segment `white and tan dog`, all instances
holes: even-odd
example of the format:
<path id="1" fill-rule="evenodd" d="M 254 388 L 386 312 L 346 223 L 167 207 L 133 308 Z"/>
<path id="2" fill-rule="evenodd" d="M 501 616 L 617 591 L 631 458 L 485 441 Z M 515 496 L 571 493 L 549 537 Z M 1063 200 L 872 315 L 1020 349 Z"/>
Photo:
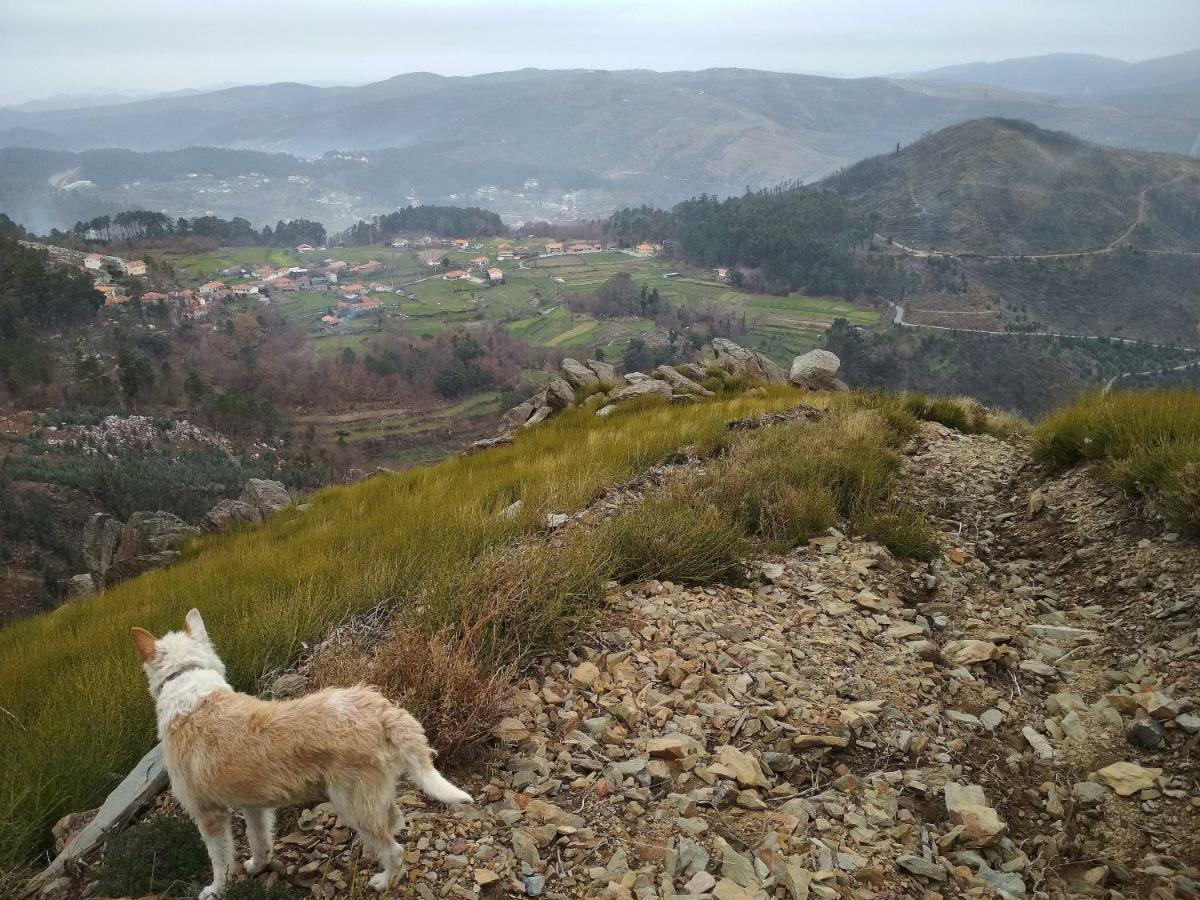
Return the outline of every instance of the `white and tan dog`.
<path id="1" fill-rule="evenodd" d="M 143 629 L 133 628 L 132 637 L 156 703 L 158 731 L 174 794 L 199 827 L 211 858 L 214 880 L 200 892 L 200 900 L 218 897 L 234 862 L 230 811 L 240 809 L 244 814 L 251 855 L 244 868 L 252 875 L 264 869 L 272 859 L 274 809 L 328 797 L 341 821 L 355 828 L 365 847 L 381 861 L 384 870 L 370 879 L 371 888 L 385 890 L 403 864 L 403 847 L 393 838 L 402 821 L 394 802 L 397 778 L 404 773 L 429 796 L 450 805 L 471 802 L 471 797 L 445 779 L 437 770 L 421 724 L 372 688 L 326 689 L 295 700 L 270 702 L 235 692 L 225 680 L 225 667 L 216 653 L 198 610 L 188 612 L 184 632 L 171 632 L 159 639 Z"/>

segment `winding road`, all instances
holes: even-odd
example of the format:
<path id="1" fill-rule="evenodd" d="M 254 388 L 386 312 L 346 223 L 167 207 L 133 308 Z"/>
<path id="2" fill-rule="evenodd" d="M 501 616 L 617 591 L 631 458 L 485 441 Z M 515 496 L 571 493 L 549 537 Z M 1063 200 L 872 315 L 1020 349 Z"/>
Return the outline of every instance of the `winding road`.
<path id="1" fill-rule="evenodd" d="M 1125 372 L 1114 375 L 1105 385 L 1104 392 L 1108 392 L 1118 380 L 1137 377 L 1152 377 L 1185 370 L 1200 367 L 1200 348 L 1171 346 L 1137 339 L 1045 331 L 1017 332 L 977 329 L 907 322 L 904 318 L 905 311 L 902 305 L 889 301 L 889 305 L 893 310 L 892 324 L 900 327 L 917 328 L 950 332 L 967 333 L 1009 337 L 1026 336 L 1114 342 L 1130 345 L 1144 346 L 1162 350 L 1172 350 L 1197 354 L 1197 360 L 1169 367 L 1136 372 Z"/>

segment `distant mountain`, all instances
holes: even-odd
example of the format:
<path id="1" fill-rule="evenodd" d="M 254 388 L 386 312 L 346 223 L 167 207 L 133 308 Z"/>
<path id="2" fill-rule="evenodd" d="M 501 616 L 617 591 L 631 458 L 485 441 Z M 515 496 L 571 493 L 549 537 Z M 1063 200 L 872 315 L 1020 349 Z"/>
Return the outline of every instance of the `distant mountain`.
<path id="1" fill-rule="evenodd" d="M 466 191 L 493 183 L 510 189 L 528 179 L 566 181 L 566 173 L 582 173 L 605 182 L 625 200 L 667 202 L 703 191 L 727 193 L 797 178 L 814 180 L 862 157 L 917 139 L 924 133 L 982 115 L 1020 118 L 1102 142 L 1174 152 L 1189 152 L 1200 132 L 1200 120 L 1178 115 L 1166 100 L 1155 114 L 976 85 L 880 79 L 840 79 L 736 69 L 662 73 L 646 71 L 528 70 L 464 77 L 412 73 L 365 86 L 324 88 L 292 83 L 241 87 L 183 97 L 164 97 L 107 107 L 38 113 L 0 110 L 0 147 L 30 142 L 30 135 L 43 134 L 42 146 L 75 150 L 102 147 L 160 150 L 199 145 L 288 152 L 312 157 L 333 150 L 403 149 L 413 160 L 409 169 L 396 174 L 419 194 L 430 180 Z"/>
<path id="2" fill-rule="evenodd" d="M 1194 211 L 1200 202 L 1200 158 L 1114 149 L 1090 143 L 1064 133 L 1047 131 L 1025 122 L 990 118 L 970 121 L 937 132 L 895 152 L 863 161 L 821 183 L 848 198 L 860 213 L 878 216 L 880 232 L 911 246 L 977 254 L 1036 254 L 1091 250 L 1117 244 L 1163 250 L 1200 250 L 1200 219 Z"/>
<path id="3" fill-rule="evenodd" d="M 939 68 L 910 75 L 913 79 L 948 81 L 999 86 L 1012 90 L 1078 97 L 1100 97 L 1119 92 L 1161 86 L 1200 78 L 1200 49 L 1135 63 L 1101 56 L 1082 54 L 1053 54 L 991 62 L 975 62 Z"/>

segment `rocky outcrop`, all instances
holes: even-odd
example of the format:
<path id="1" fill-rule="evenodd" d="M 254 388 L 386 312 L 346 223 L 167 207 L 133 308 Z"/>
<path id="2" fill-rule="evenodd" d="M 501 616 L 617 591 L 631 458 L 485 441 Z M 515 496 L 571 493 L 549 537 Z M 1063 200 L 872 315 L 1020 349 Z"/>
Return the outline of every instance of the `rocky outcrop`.
<path id="1" fill-rule="evenodd" d="M 673 392 L 702 396 L 714 396 L 713 392 L 705 388 L 700 384 L 670 366 L 662 365 L 655 369 L 654 373 L 655 377 L 660 379 L 670 387 Z"/>
<path id="2" fill-rule="evenodd" d="M 201 534 L 203 529 L 186 522 L 174 513 L 159 511 L 135 511 L 124 524 L 105 513 L 95 513 L 84 527 L 81 551 L 89 572 L 69 578 L 67 587 L 71 597 L 87 597 L 110 584 L 174 562 L 180 557 L 180 549 L 186 541 Z M 258 523 L 292 504 L 292 499 L 284 485 L 276 480 L 251 479 L 246 482 L 239 498 L 219 501 L 204 517 L 203 530 L 217 532 L 240 523 Z"/>
<path id="3" fill-rule="evenodd" d="M 99 512 L 91 516 L 85 526 L 82 538 L 82 556 L 90 574 L 102 585 L 105 575 L 111 567 L 121 536 L 122 524 L 107 513 Z"/>
<path id="4" fill-rule="evenodd" d="M 787 373 L 779 366 L 763 354 L 753 351 L 725 338 L 714 338 L 709 349 L 702 360 L 718 366 L 731 374 L 742 375 L 775 383 L 783 383 L 787 381 Z"/>
<path id="5" fill-rule="evenodd" d="M 292 499 L 284 485 L 277 481 L 261 479 L 248 479 L 238 499 L 256 508 L 264 519 L 291 505 Z"/>
<path id="6" fill-rule="evenodd" d="M 794 386 L 809 390 L 831 390 L 846 389 L 845 385 L 836 378 L 841 365 L 839 357 L 835 354 L 826 350 L 815 349 L 795 358 L 792 364 L 788 380 Z"/>
<path id="7" fill-rule="evenodd" d="M 241 499 L 226 499 L 217 503 L 205 516 L 205 526 L 208 530 L 216 532 L 222 531 L 236 524 L 249 523 L 257 523 L 263 521 L 263 515 L 259 508 Z"/>
<path id="8" fill-rule="evenodd" d="M 660 365 L 650 374 L 634 371 L 619 377 L 611 365 L 595 360 L 583 362 L 565 357 L 560 364 L 561 376 L 555 376 L 532 397 L 505 412 L 501 418 L 498 438 L 474 443 L 468 452 L 473 452 L 508 441 L 516 431 L 543 422 L 560 411 L 576 405 L 593 406 L 599 416 L 609 415 L 618 404 L 641 397 L 656 396 L 678 403 L 694 402 L 715 395 L 703 382 L 722 373 L 776 383 L 788 383 L 788 373 L 764 355 L 724 338 L 715 338 L 697 362 L 689 362 L 674 366 Z M 846 386 L 835 378 L 841 362 L 829 351 L 816 350 L 796 358 L 792 367 L 792 383 L 813 390 L 845 390 Z M 588 395 L 581 400 L 579 395 L 585 391 Z"/>
<path id="9" fill-rule="evenodd" d="M 600 381 L 599 376 L 589 367 L 572 358 L 564 358 L 560 363 L 560 368 L 566 381 L 576 390 L 580 390 L 598 385 Z"/>

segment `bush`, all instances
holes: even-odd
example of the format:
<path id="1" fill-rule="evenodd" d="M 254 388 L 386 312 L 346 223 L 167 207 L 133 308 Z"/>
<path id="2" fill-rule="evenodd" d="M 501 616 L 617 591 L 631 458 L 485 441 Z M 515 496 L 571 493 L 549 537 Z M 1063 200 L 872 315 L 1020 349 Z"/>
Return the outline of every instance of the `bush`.
<path id="1" fill-rule="evenodd" d="M 937 557 L 941 550 L 938 532 L 920 515 L 908 510 L 882 514 L 873 517 L 867 521 L 865 530 L 868 536 L 886 547 L 898 557 L 930 562 Z"/>
<path id="2" fill-rule="evenodd" d="M 887 496 L 900 462 L 891 448 L 904 440 L 905 435 L 887 425 L 885 418 L 874 411 L 845 405 L 835 408 L 817 423 L 800 422 L 777 426 L 739 439 L 728 454 L 701 483 L 704 494 L 742 528 L 746 534 L 762 538 L 772 550 L 786 550 L 820 533 L 841 519 L 856 521 L 870 515 Z"/>
<path id="3" fill-rule="evenodd" d="M 471 757 L 488 740 L 491 730 L 500 719 L 509 690 L 509 670 L 481 671 L 477 650 L 470 636 L 453 639 L 444 634 L 430 638 L 400 625 L 368 652 L 363 648 L 346 645 L 316 658 L 313 677 L 318 687 L 351 686 L 362 683 L 370 684 L 413 714 L 423 725 L 431 745 L 444 760 L 454 765 Z"/>
<path id="4" fill-rule="evenodd" d="M 747 554 L 746 540 L 739 528 L 714 505 L 676 490 L 650 497 L 614 518 L 601 529 L 600 541 L 611 550 L 613 557 L 612 577 L 622 581 L 661 579 L 688 584 L 726 583 L 739 585 L 744 579 L 743 559 Z"/>
<path id="5" fill-rule="evenodd" d="M 190 897 L 195 895 L 195 886 L 208 876 L 210 863 L 203 841 L 195 825 L 184 817 L 167 816 L 140 822 L 109 838 L 106 844 L 98 887 L 104 896 L 116 897 L 155 894 L 173 897 Z"/>
<path id="6" fill-rule="evenodd" d="M 1118 391 L 1107 395 L 1092 394 L 1042 422 L 1034 432 L 1030 449 L 1035 458 L 1054 465 L 1066 466 L 1084 462 L 1096 463 L 1098 475 L 1128 491 L 1141 493 L 1153 501 L 1172 526 L 1187 533 L 1200 534 L 1200 422 L 1200 394 L 1188 390 Z"/>

